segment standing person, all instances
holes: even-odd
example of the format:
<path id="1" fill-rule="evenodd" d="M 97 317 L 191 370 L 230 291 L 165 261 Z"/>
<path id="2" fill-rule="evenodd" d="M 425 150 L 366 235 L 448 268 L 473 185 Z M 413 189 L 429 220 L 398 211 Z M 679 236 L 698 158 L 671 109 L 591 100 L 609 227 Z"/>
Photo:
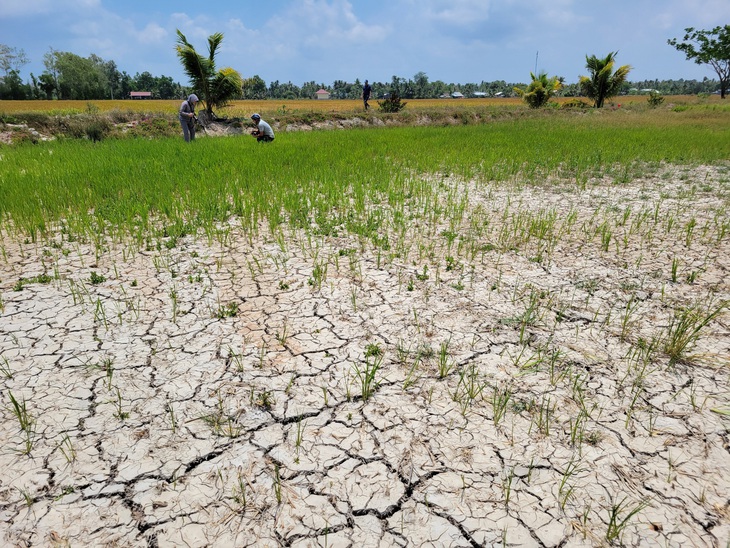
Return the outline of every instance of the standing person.
<path id="1" fill-rule="evenodd" d="M 368 80 L 365 80 L 363 88 L 362 98 L 363 100 L 365 110 L 369 110 L 369 104 L 368 102 L 370 98 L 371 92 L 371 87 L 368 82 Z"/>
<path id="2" fill-rule="evenodd" d="M 195 123 L 196 119 L 195 114 L 195 106 L 199 100 L 196 94 L 191 94 L 181 105 L 179 111 L 179 118 L 182 128 L 185 141 L 189 142 L 195 139 Z"/>
<path id="3" fill-rule="evenodd" d="M 272 142 L 275 138 L 273 130 L 268 123 L 261 119 L 260 114 L 254 113 L 251 117 L 257 127 L 251 134 L 256 137 L 258 142 Z"/>

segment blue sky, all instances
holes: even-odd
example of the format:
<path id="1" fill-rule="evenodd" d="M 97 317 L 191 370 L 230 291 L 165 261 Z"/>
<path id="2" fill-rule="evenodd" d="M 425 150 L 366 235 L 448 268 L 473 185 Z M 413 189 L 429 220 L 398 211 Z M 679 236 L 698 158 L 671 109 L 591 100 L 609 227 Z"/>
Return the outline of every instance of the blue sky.
<path id="1" fill-rule="evenodd" d="M 513 83 L 529 81 L 529 73 L 537 68 L 574 84 L 585 71 L 585 55 L 603 56 L 617 50 L 617 63 L 633 66 L 628 80 L 717 78 L 712 69 L 686 60 L 684 55 L 667 44 L 669 38 L 683 38 L 685 26 L 706 29 L 730 23 L 730 0 L 613 0 L 605 3 L 579 0 L 353 0 L 218 0 L 209 2 L 177 0 L 0 0 L 0 43 L 23 50 L 31 62 L 20 70 L 23 78 L 43 73 L 43 56 L 51 48 L 86 57 L 94 53 L 131 75 L 145 71 L 188 84 L 175 53 L 176 29 L 180 29 L 199 52 L 206 52 L 208 35 L 221 31 L 225 38 L 217 59 L 219 69 L 230 65 L 246 78 L 257 74 L 268 83 L 277 80 L 300 85 L 306 81 L 329 84 L 339 79 L 354 83 L 355 79 L 388 82 L 395 76 L 410 78 L 422 70 L 432 82 L 460 83 L 502 80 Z"/>

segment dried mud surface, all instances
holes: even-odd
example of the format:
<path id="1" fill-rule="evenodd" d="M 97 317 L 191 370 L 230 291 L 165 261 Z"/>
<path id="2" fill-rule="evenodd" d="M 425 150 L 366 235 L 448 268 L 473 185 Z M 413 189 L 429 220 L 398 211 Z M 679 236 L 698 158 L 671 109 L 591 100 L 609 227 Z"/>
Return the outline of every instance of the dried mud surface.
<path id="1" fill-rule="evenodd" d="M 226 239 L 211 242 L 201 233 L 150 250 L 110 239 L 100 246 L 58 235 L 41 244 L 3 233 L 0 266 L 0 415 L 0 536 L 4 546 L 603 546 L 727 546 L 730 541 L 730 417 L 730 339 L 727 308 L 711 319 L 676 364 L 664 352 L 675 312 L 690 305 L 705 311 L 730 298 L 730 238 L 720 230 L 728 220 L 728 169 L 665 167 L 645 178 L 621 182 L 596 180 L 584 187 L 562 180 L 527 186 L 438 180 L 444 195 L 469 194 L 464 226 L 436 227 L 414 221 L 398 258 L 352 236 L 313 236 L 291 230 L 251 237 L 232 219 Z M 548 236 L 518 237 L 514 228 L 521 215 L 539 233 L 539 219 L 555 214 L 552 232 L 567 228 L 548 246 Z M 459 245 L 471 219 L 491 223 L 476 254 Z"/>

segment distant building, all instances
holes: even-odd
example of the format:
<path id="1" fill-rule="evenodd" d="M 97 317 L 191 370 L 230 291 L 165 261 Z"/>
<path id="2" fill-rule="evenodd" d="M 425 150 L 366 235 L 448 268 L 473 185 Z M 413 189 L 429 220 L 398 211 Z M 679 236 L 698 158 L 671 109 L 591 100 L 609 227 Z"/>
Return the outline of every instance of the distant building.
<path id="1" fill-rule="evenodd" d="M 465 96 L 461 93 L 457 91 L 451 93 L 451 97 L 457 99 L 465 98 L 463 97 Z"/>
<path id="2" fill-rule="evenodd" d="M 317 100 L 331 99 L 330 98 L 331 93 L 324 89 L 321 89 L 314 93 Z"/>
<path id="3" fill-rule="evenodd" d="M 473 93 L 473 97 L 478 98 L 484 98 L 488 96 L 487 92 L 477 91 Z"/>
<path id="4" fill-rule="evenodd" d="M 130 94 L 130 98 L 133 99 L 152 99 L 152 92 L 146 91 L 131 91 Z"/>

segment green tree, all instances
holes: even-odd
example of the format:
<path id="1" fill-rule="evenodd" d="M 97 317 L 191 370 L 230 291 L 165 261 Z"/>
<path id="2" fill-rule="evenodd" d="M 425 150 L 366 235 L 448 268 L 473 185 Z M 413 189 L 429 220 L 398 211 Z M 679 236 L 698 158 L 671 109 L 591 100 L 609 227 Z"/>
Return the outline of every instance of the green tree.
<path id="1" fill-rule="evenodd" d="M 27 99 L 31 91 L 29 85 L 24 84 L 17 70 L 12 69 L 4 76 L 0 77 L 0 99 L 21 100 Z"/>
<path id="2" fill-rule="evenodd" d="M 716 26 L 711 30 L 696 30 L 691 27 L 685 29 L 686 33 L 683 38 L 683 42 L 673 39 L 668 40 L 668 44 L 685 54 L 687 60 L 693 60 L 698 64 L 708 64 L 715 70 L 720 82 L 720 96 L 724 99 L 730 83 L 730 25 Z"/>
<path id="3" fill-rule="evenodd" d="M 214 108 L 220 108 L 228 104 L 231 100 L 240 96 L 242 92 L 242 79 L 240 73 L 229 67 L 216 70 L 215 58 L 223 39 L 223 33 L 215 33 L 208 37 L 208 58 L 197 53 L 195 49 L 181 32 L 177 30 L 178 39 L 176 50 L 185 72 L 190 79 L 194 92 L 200 95 L 204 104 L 206 113 L 212 118 Z"/>
<path id="4" fill-rule="evenodd" d="M 601 108 L 604 104 L 605 100 L 615 96 L 618 94 L 631 69 L 630 65 L 625 65 L 618 67 L 614 72 L 615 57 L 618 52 L 613 52 L 608 54 L 605 58 L 597 58 L 594 54 L 590 57 L 586 56 L 586 68 L 590 71 L 590 76 L 579 76 L 579 85 L 583 94 L 590 99 L 594 101 L 594 108 Z"/>
<path id="5" fill-rule="evenodd" d="M 419 71 L 414 75 L 413 84 L 414 89 L 415 93 L 415 98 L 428 98 L 430 94 L 428 77 L 425 72 Z"/>
<path id="6" fill-rule="evenodd" d="M 57 72 L 57 82 L 59 98 L 64 99 L 84 100 L 91 99 L 101 99 L 107 97 L 108 81 L 102 67 L 99 63 L 100 58 L 93 55 L 89 58 L 83 58 L 73 53 L 52 51 L 52 54 L 55 58 L 55 68 Z"/>
<path id="7" fill-rule="evenodd" d="M 26 65 L 29 61 L 23 49 L 13 48 L 4 44 L 0 44 L 0 69 L 5 76 L 9 76 L 10 70 L 19 73 L 22 66 Z"/>
<path id="8" fill-rule="evenodd" d="M 267 98 L 267 87 L 265 82 L 259 75 L 254 75 L 253 77 L 245 79 L 242 83 L 242 97 L 245 99 L 257 99 L 259 100 Z"/>
<path id="9" fill-rule="evenodd" d="M 531 83 L 524 89 L 517 87 L 513 88 L 516 93 L 532 108 L 539 108 L 544 107 L 553 96 L 562 88 L 562 84 L 559 78 L 555 77 L 549 78 L 546 72 L 541 72 L 536 75 L 531 72 Z"/>

